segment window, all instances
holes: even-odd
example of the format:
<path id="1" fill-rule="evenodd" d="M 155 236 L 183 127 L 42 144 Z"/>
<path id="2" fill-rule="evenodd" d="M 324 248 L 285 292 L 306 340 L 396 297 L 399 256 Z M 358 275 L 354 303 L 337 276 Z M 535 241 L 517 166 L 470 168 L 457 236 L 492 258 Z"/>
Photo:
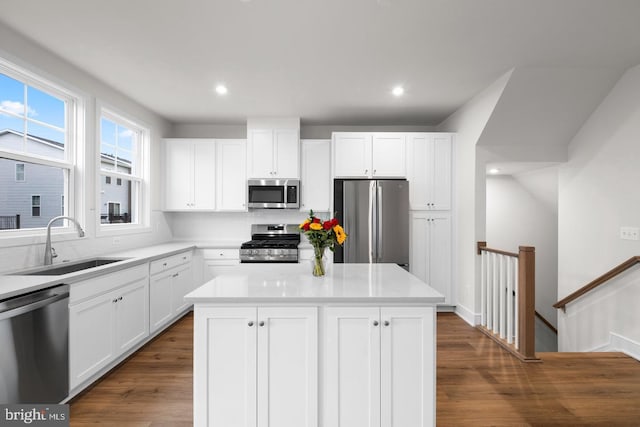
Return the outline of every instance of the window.
<path id="1" fill-rule="evenodd" d="M 15 166 L 15 181 L 18 182 L 24 182 L 25 180 L 25 164 L 23 163 L 16 163 Z"/>
<path id="2" fill-rule="evenodd" d="M 31 198 L 31 215 L 34 217 L 40 217 L 40 195 L 32 195 Z"/>
<path id="3" fill-rule="evenodd" d="M 29 72 L 0 59 L 0 201 L 0 218 L 21 218 L 14 227 L 3 227 L 0 237 L 25 235 L 25 230 L 45 227 L 49 220 L 61 212 L 56 208 L 61 196 L 67 196 L 66 200 L 73 200 L 73 192 L 77 119 L 79 98 L 68 91 Z M 65 214 L 70 215 L 75 214 L 69 208 Z M 62 221 L 57 227 L 69 226 Z"/>
<path id="4" fill-rule="evenodd" d="M 140 226 L 148 225 L 148 214 L 146 206 L 148 206 L 146 186 L 148 179 L 145 153 L 147 148 L 149 131 L 144 127 L 126 118 L 107 109 L 100 109 L 99 128 L 100 143 L 99 174 L 105 178 L 98 181 L 110 184 L 115 180 L 116 186 L 103 185 L 100 191 L 100 224 L 107 229 L 114 224 L 125 224 L 128 228 L 135 225 Z"/>

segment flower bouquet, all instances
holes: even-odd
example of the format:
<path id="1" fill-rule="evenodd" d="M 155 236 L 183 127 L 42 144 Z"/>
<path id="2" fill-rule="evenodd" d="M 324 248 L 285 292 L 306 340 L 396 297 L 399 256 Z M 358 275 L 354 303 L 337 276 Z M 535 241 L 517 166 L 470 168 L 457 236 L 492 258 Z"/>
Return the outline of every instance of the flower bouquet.
<path id="1" fill-rule="evenodd" d="M 325 268 L 323 258 L 326 247 L 333 251 L 336 243 L 342 245 L 348 236 L 336 218 L 324 221 L 314 215 L 313 210 L 311 210 L 307 219 L 300 224 L 299 228 L 306 235 L 314 250 L 313 267 L 313 276 L 324 276 L 325 272 Z"/>

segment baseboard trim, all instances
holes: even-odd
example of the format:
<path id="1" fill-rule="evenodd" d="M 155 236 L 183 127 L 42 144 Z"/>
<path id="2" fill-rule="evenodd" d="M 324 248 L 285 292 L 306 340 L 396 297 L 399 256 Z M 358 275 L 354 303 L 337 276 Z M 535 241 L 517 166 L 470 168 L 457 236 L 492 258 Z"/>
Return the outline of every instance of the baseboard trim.
<path id="1" fill-rule="evenodd" d="M 639 361 L 640 361 L 640 343 L 615 333 L 610 332 L 609 342 L 606 344 L 592 348 L 588 352 L 609 352 L 614 351 L 621 352 Z"/>
<path id="2" fill-rule="evenodd" d="M 457 304 L 455 307 L 455 313 L 466 322 L 470 325 L 475 327 L 476 325 L 480 324 L 481 320 L 481 315 L 474 313 L 470 310 L 461 304 Z"/>

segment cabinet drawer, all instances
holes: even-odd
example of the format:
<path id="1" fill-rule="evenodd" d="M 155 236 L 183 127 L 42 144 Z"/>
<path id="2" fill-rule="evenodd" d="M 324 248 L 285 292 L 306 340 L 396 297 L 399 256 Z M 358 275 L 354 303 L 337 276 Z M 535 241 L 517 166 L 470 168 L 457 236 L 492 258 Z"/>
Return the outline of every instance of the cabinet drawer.
<path id="1" fill-rule="evenodd" d="M 205 260 L 228 259 L 239 259 L 239 249 L 224 248 L 220 249 L 203 249 L 203 257 Z"/>
<path id="2" fill-rule="evenodd" d="M 170 269 L 179 265 L 187 263 L 191 261 L 193 254 L 191 250 L 186 252 L 180 253 L 175 255 L 157 260 L 150 263 L 150 268 L 149 270 L 151 275 L 157 274 Z"/>
<path id="3" fill-rule="evenodd" d="M 110 291 L 133 282 L 147 278 L 147 263 L 141 265 L 116 272 L 110 273 L 80 282 L 71 285 L 70 298 L 70 305 L 81 301 Z"/>

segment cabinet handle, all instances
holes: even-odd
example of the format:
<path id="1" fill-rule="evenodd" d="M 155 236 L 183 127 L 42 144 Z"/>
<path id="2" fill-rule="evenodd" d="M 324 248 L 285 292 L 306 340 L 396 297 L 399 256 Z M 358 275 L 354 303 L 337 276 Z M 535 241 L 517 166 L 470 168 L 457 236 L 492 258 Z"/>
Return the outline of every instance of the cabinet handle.
<path id="1" fill-rule="evenodd" d="M 374 326 L 378 326 L 379 324 L 380 323 L 376 320 L 374 320 L 373 323 Z"/>
<path id="2" fill-rule="evenodd" d="M 386 320 L 384 322 L 384 326 L 386 327 L 390 325 L 390 322 Z"/>
<path id="3" fill-rule="evenodd" d="M 255 324 L 254 323 L 253 321 L 249 321 L 248 324 L 249 327 L 251 327 Z"/>
<path id="4" fill-rule="evenodd" d="M 121 301 L 123 298 L 121 295 L 118 299 L 118 301 Z"/>
<path id="5" fill-rule="evenodd" d="M 260 321 L 259 324 L 260 327 L 262 327 L 266 324 L 265 323 L 264 321 Z"/>
<path id="6" fill-rule="evenodd" d="M 167 265 L 166 261 L 164 264 L 163 262 L 163 267 L 166 267 Z"/>
<path id="7" fill-rule="evenodd" d="M 175 274 L 171 276 L 174 278 L 175 278 L 179 276 L 179 273 L 175 273 Z"/>
<path id="8" fill-rule="evenodd" d="M 118 299 L 116 299 L 118 298 L 114 299 L 113 298 L 112 303 L 117 303 Z"/>

